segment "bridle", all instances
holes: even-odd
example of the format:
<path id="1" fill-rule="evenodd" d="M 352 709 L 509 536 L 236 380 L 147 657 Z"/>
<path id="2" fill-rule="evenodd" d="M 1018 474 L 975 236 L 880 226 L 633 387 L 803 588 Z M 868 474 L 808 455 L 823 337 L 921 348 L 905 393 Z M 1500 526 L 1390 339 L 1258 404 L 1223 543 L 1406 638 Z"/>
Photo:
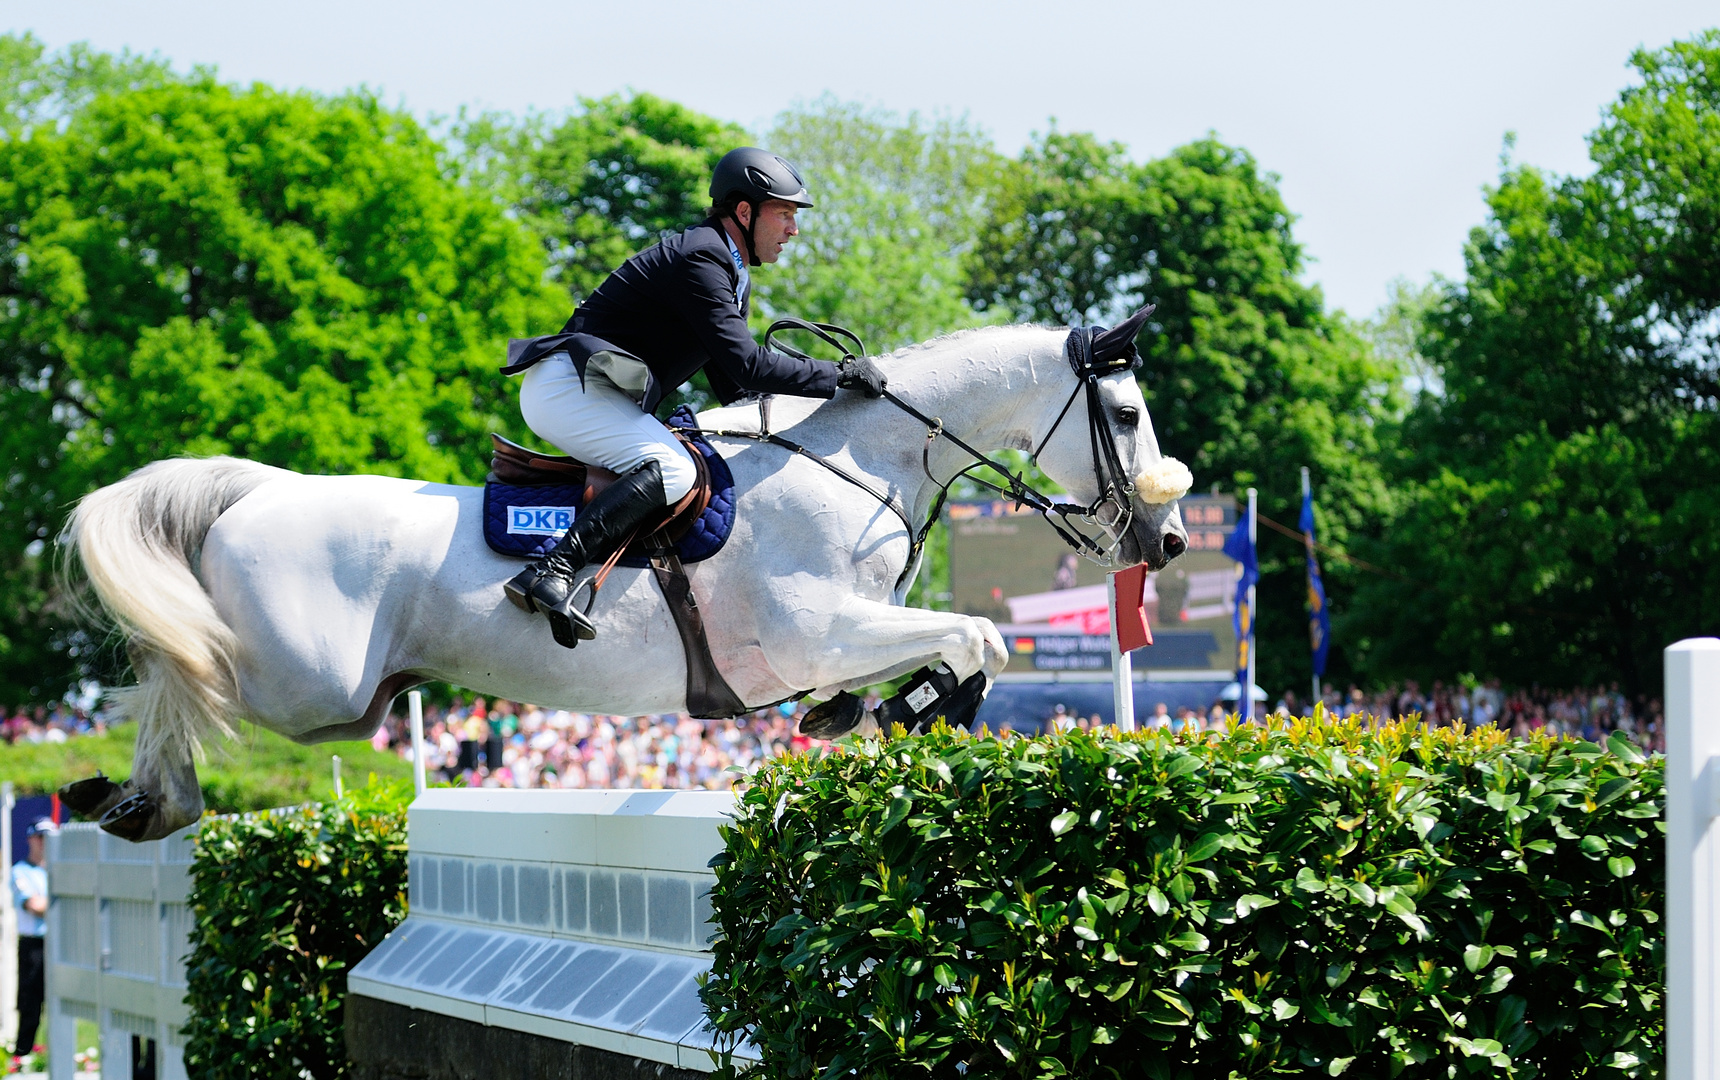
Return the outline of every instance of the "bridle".
<path id="1" fill-rule="evenodd" d="M 1100 490 L 1094 501 L 1086 505 L 1059 501 L 1035 488 L 1027 479 L 946 429 L 941 418 L 930 417 L 886 388 L 882 397 L 926 426 L 927 435 L 922 450 L 922 469 L 939 491 L 924 522 L 916 526 L 897 499 L 879 491 L 826 458 L 769 430 L 770 396 L 759 397 L 760 427 L 758 431 L 704 431 L 706 435 L 772 443 L 809 459 L 871 495 L 901 519 L 911 540 L 910 553 L 897 584 L 898 589 L 912 572 L 955 482 L 963 477 L 1041 515 L 1066 544 L 1084 558 L 1103 566 L 1114 566 L 1118 547 L 1133 521 L 1135 484 L 1124 468 L 1102 406 L 1099 379 L 1139 366 L 1140 359 L 1131 342 L 1115 356 L 1097 356 L 1093 340 L 1104 328 L 1085 326 L 1071 329 L 1065 343 L 1065 356 L 1077 378 L 1077 386 L 1028 460 L 1035 464 L 1077 399 L 1085 390 L 1094 474 Z M 764 345 L 800 359 L 813 359 L 808 353 L 773 340 L 777 333 L 791 330 L 809 332 L 841 352 L 845 361 L 867 355 L 863 342 L 851 331 L 832 324 L 787 318 L 775 321 L 766 332 Z M 975 460 L 943 481 L 933 474 L 929 456 L 939 438 L 950 443 Z M 1006 479 L 1001 486 L 973 473 L 987 467 Z M 1094 539 L 1080 525 L 1094 529 L 1109 540 Z"/>

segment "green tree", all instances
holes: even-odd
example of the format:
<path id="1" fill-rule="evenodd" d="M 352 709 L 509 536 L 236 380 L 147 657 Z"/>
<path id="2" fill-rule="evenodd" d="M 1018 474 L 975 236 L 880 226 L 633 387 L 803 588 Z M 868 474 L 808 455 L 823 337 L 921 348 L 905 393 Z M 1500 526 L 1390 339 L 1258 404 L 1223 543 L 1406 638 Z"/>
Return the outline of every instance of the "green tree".
<path id="1" fill-rule="evenodd" d="M 818 205 L 800 214 L 802 232 L 775 266 L 754 271 L 760 322 L 787 315 L 837 323 L 857 332 L 874 352 L 882 352 L 984 321 L 966 301 L 963 263 L 987 210 L 1000 159 L 983 133 L 964 121 L 943 116 L 928 121 L 913 113 L 905 117 L 828 97 L 779 115 L 766 145 L 797 164 Z"/>
<path id="2" fill-rule="evenodd" d="M 1309 466 L 1320 492 L 1321 542 L 1340 549 L 1388 508 L 1390 498 L 1378 465 L 1382 446 L 1390 443 L 1400 371 L 1340 317 L 1326 313 L 1319 289 L 1302 282 L 1303 257 L 1274 177 L 1261 172 L 1250 154 L 1209 137 L 1179 148 L 1163 158 L 1136 165 L 1119 145 L 1053 130 L 1028 149 L 1008 178 L 974 256 L 971 289 L 976 305 L 1005 307 L 1017 317 L 1060 323 L 1108 320 L 1145 301 L 1158 306 L 1139 342 L 1145 359 L 1139 374 L 1162 447 L 1189 463 L 1199 486 L 1237 492 L 1257 486 L 1264 515 L 1294 523 L 1299 502 L 1299 468 Z M 1292 540 L 1261 532 L 1261 680 L 1275 687 L 1305 685 L 1308 653 L 1301 548 Z M 1342 613 L 1354 575 L 1345 563 L 1326 566 L 1329 595 Z M 1345 638 L 1335 633 L 1331 671 L 1342 676 L 1350 663 Z"/>
<path id="3" fill-rule="evenodd" d="M 1122 143 L 1102 143 L 1090 134 L 1059 132 L 1054 126 L 1002 170 L 990 216 L 985 221 L 969 267 L 969 296 L 978 310 L 1000 309 L 1018 318 L 1068 325 L 1120 318 L 1139 303 L 1148 272 L 1139 228 L 1146 202 L 1142 175 Z"/>
<path id="4" fill-rule="evenodd" d="M 1720 31 L 1632 58 L 1643 83 L 1622 93 L 1590 140 L 1594 174 L 1560 179 L 1529 167 L 1509 166 L 1489 196 L 1489 220 L 1470 235 L 1464 282 L 1450 284 L 1422 320 L 1421 350 L 1438 371 L 1443 391 L 1423 396 L 1406 421 L 1403 449 L 1391 466 L 1404 510 L 1375 550 L 1423 584 L 1415 605 L 1403 605 L 1401 590 L 1380 582 L 1363 591 L 1359 613 L 1373 668 L 1422 675 L 1440 667 L 1556 684 L 1618 679 L 1641 691 L 1659 686 L 1661 648 L 1679 637 L 1718 629 L 1720 492 L 1720 355 L 1714 330 L 1720 298 L 1720 178 Z"/>
<path id="5" fill-rule="evenodd" d="M 58 53 L 48 54 L 43 44 L 30 33 L 0 35 L 0 134 L 15 139 L 42 125 L 60 125 L 97 95 L 166 84 L 179 79 L 165 61 L 152 57 L 141 57 L 126 50 L 118 55 L 99 52 L 80 42 Z"/>
<path id="6" fill-rule="evenodd" d="M 414 122 L 361 93 L 335 97 L 223 86 L 208 77 L 96 96 L 61 124 L 0 142 L 0 441 L 9 465 L 4 498 L 11 528 L 0 537 L 8 610 L 0 613 L 0 694 L 54 693 L 70 672 L 64 650 L 74 647 L 45 603 L 39 552 L 77 496 L 150 460 L 178 454 L 230 453 L 308 472 L 377 472 L 443 481 L 477 481 L 485 471 L 487 431 L 520 429 L 514 394 L 496 370 L 507 339 L 553 320 L 562 305 L 544 283 L 542 250 L 486 193 L 451 179 L 441 148 Z"/>
<path id="7" fill-rule="evenodd" d="M 715 163 L 729 150 L 753 141 L 743 129 L 647 93 L 582 100 L 580 108 L 563 114 L 536 114 L 520 119 L 491 112 L 455 125 L 468 175 L 498 193 L 541 236 L 553 279 L 563 285 L 576 304 L 627 258 L 701 219 L 710 204 L 708 188 Z"/>

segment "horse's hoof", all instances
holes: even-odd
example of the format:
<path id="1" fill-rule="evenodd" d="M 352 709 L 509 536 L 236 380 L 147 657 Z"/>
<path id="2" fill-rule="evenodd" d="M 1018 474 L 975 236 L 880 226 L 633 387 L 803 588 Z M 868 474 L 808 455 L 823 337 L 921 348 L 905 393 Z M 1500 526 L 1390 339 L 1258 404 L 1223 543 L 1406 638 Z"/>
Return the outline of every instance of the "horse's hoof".
<path id="1" fill-rule="evenodd" d="M 143 838 L 155 814 L 155 799 L 147 793 L 138 793 L 124 799 L 112 807 L 100 820 L 100 827 L 111 834 L 135 842 Z"/>
<path id="2" fill-rule="evenodd" d="M 846 692 L 839 692 L 836 696 L 812 708 L 800 721 L 799 732 L 810 739 L 831 740 L 847 734 L 860 724 L 865 714 L 864 702 L 858 697 Z"/>
<path id="3" fill-rule="evenodd" d="M 962 683 L 943 705 L 943 716 L 951 727 L 969 728 L 985 698 L 986 688 L 985 674 L 978 671 Z"/>
<path id="4" fill-rule="evenodd" d="M 103 774 L 99 773 L 93 777 L 69 783 L 60 788 L 58 794 L 62 803 L 75 814 L 84 817 L 91 817 L 100 812 L 105 804 L 111 803 L 121 787 Z"/>

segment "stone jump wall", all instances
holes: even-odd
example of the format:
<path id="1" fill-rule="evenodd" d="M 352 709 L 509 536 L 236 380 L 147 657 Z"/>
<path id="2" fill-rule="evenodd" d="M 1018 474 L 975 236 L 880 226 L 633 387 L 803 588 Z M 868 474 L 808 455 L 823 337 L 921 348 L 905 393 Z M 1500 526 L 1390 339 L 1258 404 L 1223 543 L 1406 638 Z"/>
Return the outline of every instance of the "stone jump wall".
<path id="1" fill-rule="evenodd" d="M 419 795 L 409 813 L 410 917 L 349 975 L 347 1048 L 361 1076 L 382 1080 L 395 1076 L 464 1077 L 495 1054 L 540 1061 L 546 1076 L 576 1078 L 630 1075 L 635 1063 L 650 1062 L 653 1076 L 710 1071 L 714 1034 L 706 1027 L 696 980 L 710 968 L 709 859 L 722 848 L 716 829 L 735 805 L 723 792 L 431 790 Z"/>

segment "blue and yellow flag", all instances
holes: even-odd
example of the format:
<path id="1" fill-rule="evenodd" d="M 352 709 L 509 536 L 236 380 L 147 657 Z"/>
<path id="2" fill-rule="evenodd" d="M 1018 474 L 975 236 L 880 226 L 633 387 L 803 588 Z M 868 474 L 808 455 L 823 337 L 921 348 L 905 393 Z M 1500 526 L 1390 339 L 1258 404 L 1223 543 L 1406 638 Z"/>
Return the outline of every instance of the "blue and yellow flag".
<path id="1" fill-rule="evenodd" d="M 1317 677 L 1323 676 L 1326 664 L 1329 642 L 1329 611 L 1315 549 L 1315 527 L 1312 491 L 1304 493 L 1299 525 L 1304 538 L 1307 578 L 1307 598 L 1313 674 Z"/>
<path id="2" fill-rule="evenodd" d="M 1248 668 L 1255 635 L 1254 615 L 1249 602 L 1249 590 L 1259 579 L 1256 545 L 1249 533 L 1249 523 L 1244 515 L 1240 515 L 1237 525 L 1224 544 L 1223 553 L 1238 563 L 1233 622 L 1236 639 L 1236 658 L 1237 680 L 1245 695 L 1251 691 Z"/>

